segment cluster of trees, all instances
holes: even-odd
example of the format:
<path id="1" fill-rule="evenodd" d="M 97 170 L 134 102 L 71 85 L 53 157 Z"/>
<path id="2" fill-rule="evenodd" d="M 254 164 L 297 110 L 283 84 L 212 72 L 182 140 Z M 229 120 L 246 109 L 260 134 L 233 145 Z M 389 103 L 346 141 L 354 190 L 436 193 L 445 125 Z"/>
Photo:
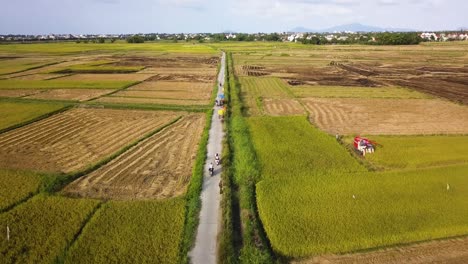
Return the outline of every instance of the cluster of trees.
<path id="1" fill-rule="evenodd" d="M 303 36 L 305 37 L 297 40 L 302 43 L 305 44 L 321 45 L 330 44 L 359 44 L 382 45 L 416 45 L 423 41 L 423 40 L 418 33 L 411 32 L 409 33 L 392 33 L 386 32 L 384 33 L 371 33 L 355 35 L 356 34 L 352 34 L 344 35 L 348 37 L 344 39 L 336 38 L 336 37 L 330 40 L 325 37 L 325 35 L 315 35 L 309 38 L 307 34 Z"/>
<path id="2" fill-rule="evenodd" d="M 76 39 L 76 43 L 82 43 L 80 42 L 87 43 L 105 43 L 106 41 L 106 39 L 101 37 L 99 38 L 89 39 L 79 40 L 81 39 L 77 40 Z M 113 43 L 117 40 L 114 38 L 112 38 L 108 40 L 112 43 Z"/>
<path id="3" fill-rule="evenodd" d="M 416 45 L 423 41 L 419 34 L 415 33 L 380 33 L 376 35 L 376 44 L 385 45 Z"/>
<path id="4" fill-rule="evenodd" d="M 134 35 L 131 37 L 127 38 L 126 42 L 127 41 L 129 43 L 144 43 L 145 41 L 145 37 L 138 35 Z"/>

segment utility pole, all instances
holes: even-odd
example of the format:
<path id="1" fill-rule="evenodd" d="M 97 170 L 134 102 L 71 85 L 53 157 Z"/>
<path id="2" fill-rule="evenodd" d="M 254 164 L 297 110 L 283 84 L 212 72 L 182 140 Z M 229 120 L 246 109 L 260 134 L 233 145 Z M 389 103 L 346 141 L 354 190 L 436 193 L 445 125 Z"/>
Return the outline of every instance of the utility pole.
<path id="1" fill-rule="evenodd" d="M 7 226 L 7 241 L 11 240 L 10 239 L 10 230 L 8 224 Z"/>

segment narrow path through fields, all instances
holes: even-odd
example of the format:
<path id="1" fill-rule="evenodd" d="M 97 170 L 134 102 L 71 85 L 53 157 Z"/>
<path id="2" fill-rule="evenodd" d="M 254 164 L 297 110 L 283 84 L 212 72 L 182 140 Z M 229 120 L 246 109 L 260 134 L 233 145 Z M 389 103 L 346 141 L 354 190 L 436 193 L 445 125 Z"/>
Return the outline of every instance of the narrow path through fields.
<path id="1" fill-rule="evenodd" d="M 212 264 L 216 263 L 217 257 L 216 253 L 217 239 L 220 215 L 220 195 L 219 184 L 221 176 L 221 166 L 216 166 L 214 158 L 216 153 L 222 154 L 222 142 L 224 135 L 222 124 L 217 115 L 217 107 L 212 115 L 211 128 L 209 132 L 209 139 L 207 147 L 207 157 L 205 165 L 203 184 L 201 196 L 202 204 L 198 229 L 196 237 L 195 246 L 189 254 L 192 263 L 197 264 Z M 218 78 L 218 82 L 224 84 L 225 72 L 225 53 L 222 54 L 221 65 Z M 214 175 L 210 176 L 208 172 L 208 167 L 211 162 L 215 165 Z M 218 95 L 222 93 L 222 88 L 218 85 Z"/>

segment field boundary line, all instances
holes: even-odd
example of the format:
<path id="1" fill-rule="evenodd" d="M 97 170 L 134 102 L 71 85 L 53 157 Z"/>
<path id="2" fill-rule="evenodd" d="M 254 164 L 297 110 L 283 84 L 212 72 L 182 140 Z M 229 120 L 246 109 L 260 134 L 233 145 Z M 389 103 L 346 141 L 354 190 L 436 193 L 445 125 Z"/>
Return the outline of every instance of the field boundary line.
<path id="1" fill-rule="evenodd" d="M 68 184 L 75 180 L 96 170 L 123 154 L 141 142 L 156 134 L 167 127 L 171 126 L 178 121 L 184 116 L 180 115 L 173 120 L 166 124 L 146 134 L 140 138 L 123 147 L 112 154 L 95 163 L 80 171 L 74 173 L 66 174 L 57 178 L 57 179 L 48 189 L 49 192 L 59 192 Z M 72 197 L 69 194 L 65 196 Z"/>
<path id="2" fill-rule="evenodd" d="M 83 101 L 84 102 L 89 102 L 98 99 L 102 97 L 111 95 L 118 92 L 128 89 L 128 88 L 139 84 L 145 81 L 136 81 L 134 82 L 129 84 L 124 86 L 124 87 L 114 90 L 111 92 L 107 94 L 99 95 L 101 96 L 96 97 Z"/>
<path id="3" fill-rule="evenodd" d="M 40 193 L 40 189 L 39 187 L 36 191 L 27 196 L 22 199 L 18 200 L 17 202 L 13 203 L 10 205 L 0 210 L 0 214 L 6 213 L 12 210 L 18 206 L 19 206 L 24 203 L 25 203 L 30 200 L 34 197 Z"/>
<path id="4" fill-rule="evenodd" d="M 130 104 L 108 103 L 92 102 L 88 102 L 80 105 L 97 108 L 123 109 L 147 110 L 154 110 L 152 111 L 159 110 L 177 111 L 192 112 L 205 112 L 209 109 L 209 105 L 199 105 L 201 106 L 195 105 L 188 106 L 172 105 L 150 104 Z"/>
<path id="5" fill-rule="evenodd" d="M 15 74 L 25 72 L 31 70 L 38 69 L 49 66 L 54 65 L 65 62 L 68 62 L 66 61 L 57 61 L 59 62 L 54 62 L 41 65 L 37 66 L 36 66 L 22 70 L 14 72 L 4 74 L 0 74 L 0 77 L 3 76 L 11 74 Z M 6 80 L 14 78 L 19 77 L 31 75 L 33 74 L 25 74 L 25 75 L 13 77 L 7 78 L 1 78 Z"/>
<path id="6" fill-rule="evenodd" d="M 75 105 L 67 105 L 59 109 L 45 114 L 35 118 L 11 126 L 3 129 L 0 129 L 0 134 L 2 134 L 9 131 L 25 126 L 39 121 L 45 119 L 54 115 L 59 114 L 68 110 L 72 108 Z"/>
<path id="7" fill-rule="evenodd" d="M 107 201 L 100 201 L 95 207 L 89 214 L 83 222 L 77 233 L 74 235 L 72 240 L 68 243 L 67 244 L 65 248 L 62 252 L 62 254 L 58 255 L 55 260 L 55 263 L 64 263 L 69 251 L 76 243 L 80 237 L 84 230 L 96 215 L 101 208 L 106 204 L 107 204 Z"/>

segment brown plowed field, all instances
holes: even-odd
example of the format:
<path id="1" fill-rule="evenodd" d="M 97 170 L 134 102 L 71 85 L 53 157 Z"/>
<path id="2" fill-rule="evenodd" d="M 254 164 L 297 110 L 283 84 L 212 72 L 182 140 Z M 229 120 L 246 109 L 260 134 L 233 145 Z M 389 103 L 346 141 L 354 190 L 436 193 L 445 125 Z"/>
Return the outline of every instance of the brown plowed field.
<path id="1" fill-rule="evenodd" d="M 62 80 L 67 80 L 88 81 L 99 81 L 103 80 L 122 81 L 143 81 L 153 76 L 155 74 L 147 74 L 132 73 L 128 74 L 80 74 L 70 75 L 59 79 Z"/>
<path id="2" fill-rule="evenodd" d="M 190 114 L 129 150 L 106 165 L 86 176 L 78 179 L 65 188 L 64 192 L 74 196 L 110 199 L 141 199 L 174 197 L 184 193 L 191 176 L 199 141 L 205 124 L 205 114 Z"/>
<path id="3" fill-rule="evenodd" d="M 139 138 L 176 118 L 179 113 L 129 110 L 89 109 L 77 108 L 11 131 L 0 135 L 0 167 L 16 169 L 26 169 L 51 172 L 70 172 L 79 170 L 99 161 Z"/>
<path id="4" fill-rule="evenodd" d="M 265 111 L 268 115 L 277 116 L 300 115 L 305 115 L 305 113 L 304 109 L 300 104 L 299 102 L 293 99 L 264 99 L 263 102 Z"/>
<path id="5" fill-rule="evenodd" d="M 302 100 L 306 108 L 310 113 L 310 119 L 322 129 L 333 134 L 337 133 L 342 134 L 464 134 L 468 133 L 468 107 L 437 99 L 370 99 L 348 98 L 331 99 L 319 98 L 310 98 Z"/>
<path id="6" fill-rule="evenodd" d="M 343 255 L 323 256 L 301 261 L 294 261 L 291 263 L 302 264 L 355 264 L 398 264 L 402 263 L 409 264 L 441 263 L 448 264 L 464 264 L 468 263 L 468 238 L 459 238 L 440 241 L 435 241 L 406 246 L 399 247 L 369 252 Z"/>
<path id="7" fill-rule="evenodd" d="M 64 100 L 84 101 L 88 100 L 110 93 L 115 90 L 103 89 L 53 89 L 51 90 L 47 90 L 25 97 L 28 98 L 41 99 Z"/>
<path id="8" fill-rule="evenodd" d="M 172 99 L 150 98 L 146 98 L 128 97 L 106 96 L 107 97 L 102 97 L 95 100 L 92 102 L 103 102 L 112 103 L 135 104 L 152 104 L 175 105 L 188 105 L 186 106 L 195 105 L 206 105 L 210 102 L 206 100 L 182 100 Z"/>

